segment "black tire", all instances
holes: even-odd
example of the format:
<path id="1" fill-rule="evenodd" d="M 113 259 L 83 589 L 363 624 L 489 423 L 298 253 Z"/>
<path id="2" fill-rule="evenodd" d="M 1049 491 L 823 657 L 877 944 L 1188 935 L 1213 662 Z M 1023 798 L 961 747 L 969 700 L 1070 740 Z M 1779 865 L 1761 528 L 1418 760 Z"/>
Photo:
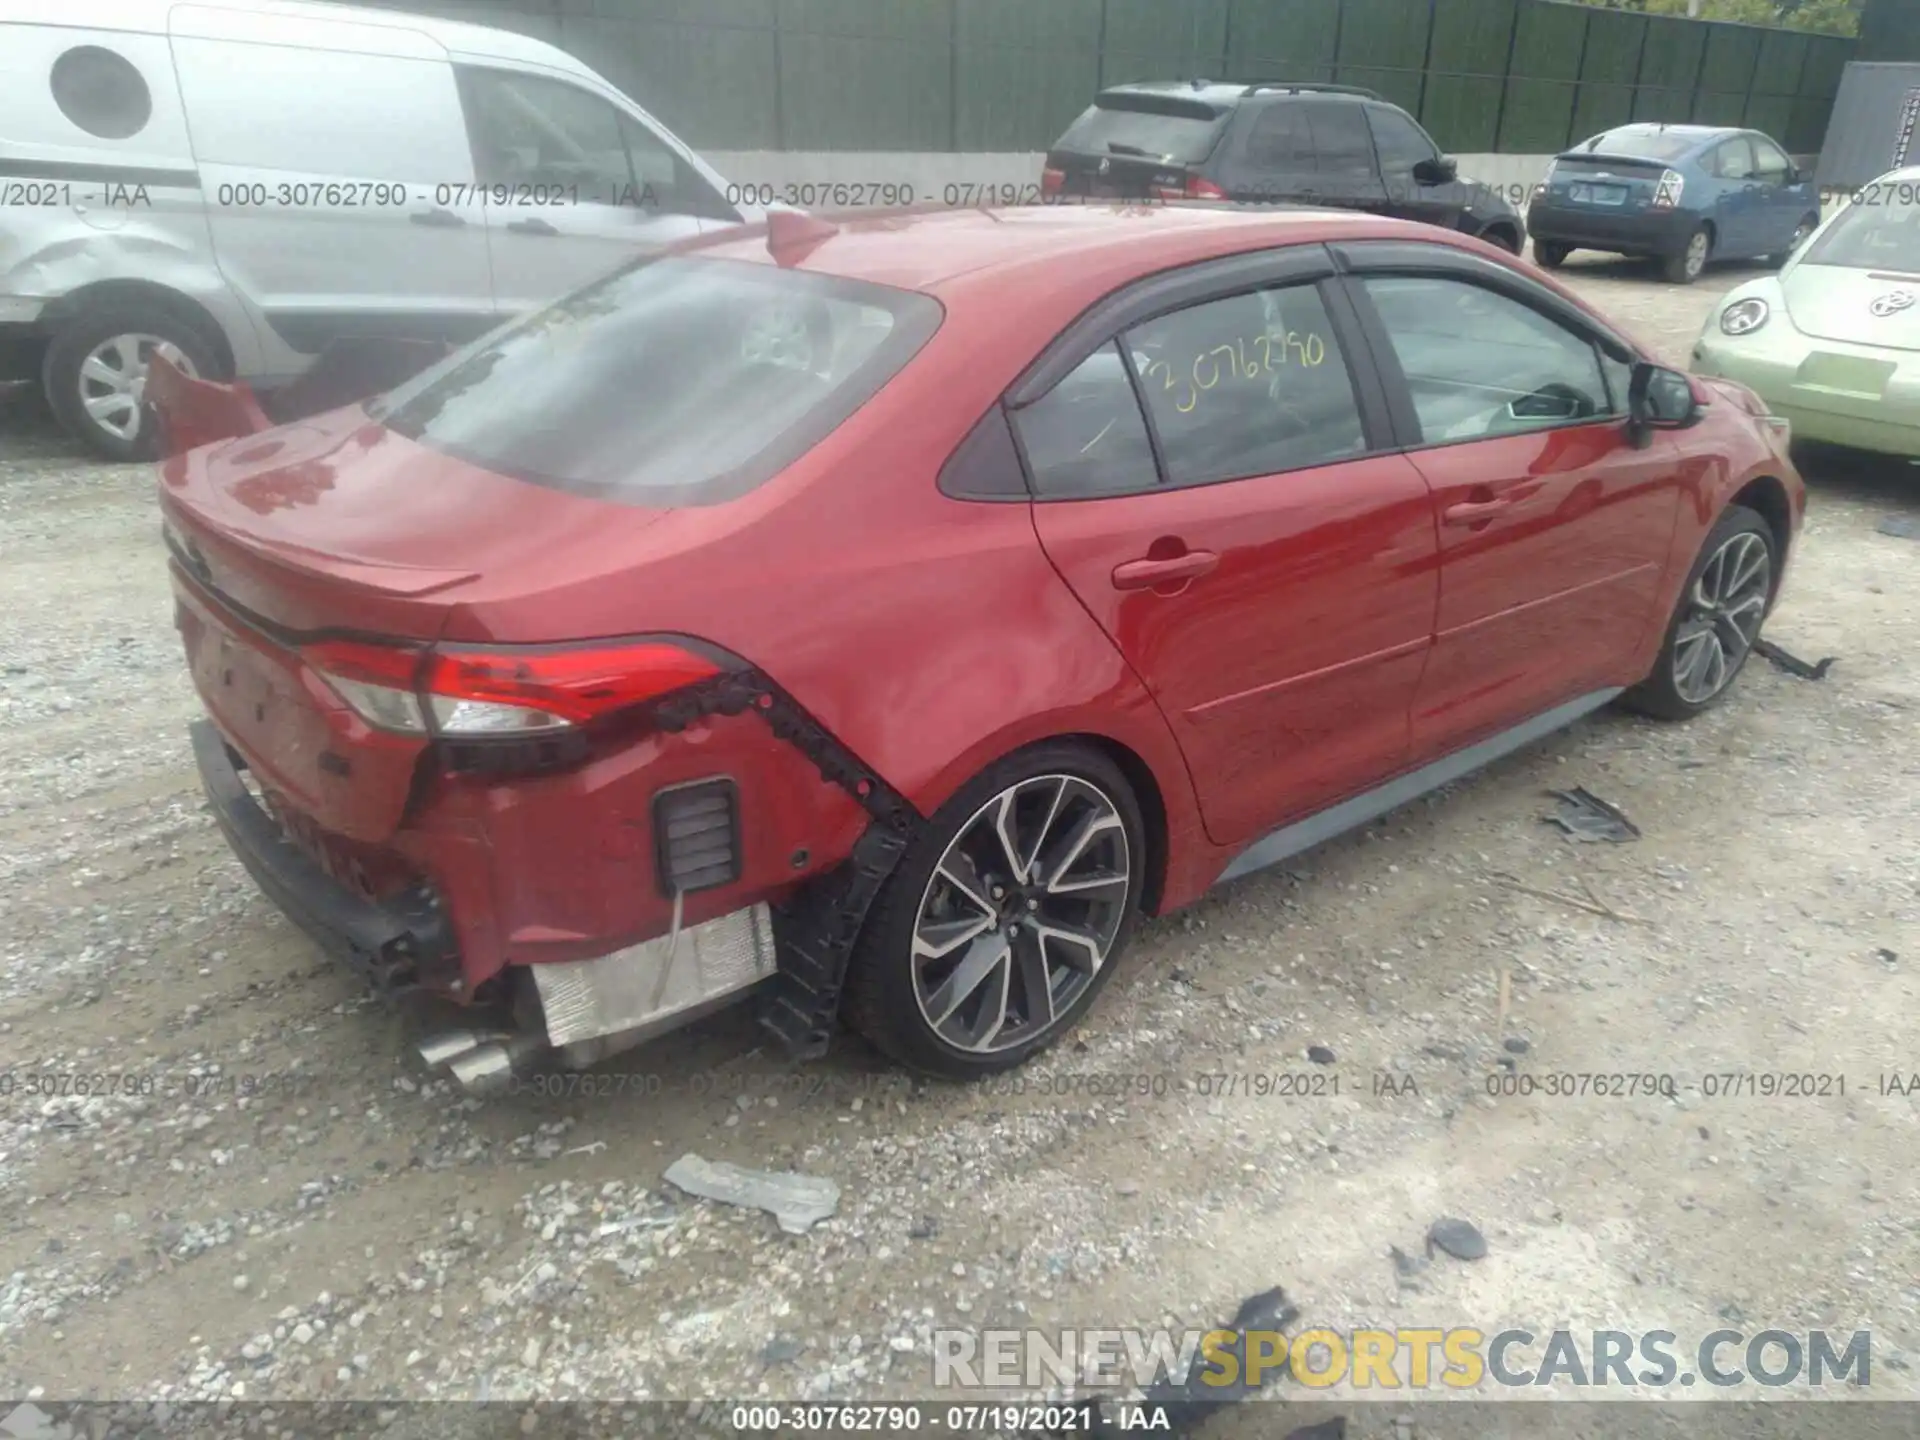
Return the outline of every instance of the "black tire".
<path id="1" fill-rule="evenodd" d="M 1522 243 L 1517 233 L 1508 226 L 1501 224 L 1495 224 L 1482 230 L 1477 237 L 1511 254 L 1517 255 L 1521 253 Z"/>
<path id="2" fill-rule="evenodd" d="M 1676 662 L 1683 624 L 1696 613 L 1695 590 L 1706 570 L 1730 543 L 1743 536 L 1758 537 L 1766 552 L 1765 599 L 1759 616 L 1762 623 L 1771 605 L 1779 571 L 1779 558 L 1775 534 L 1762 516 L 1743 506 L 1730 506 L 1712 527 L 1690 571 L 1668 625 L 1661 650 L 1650 674 L 1621 698 L 1625 705 L 1643 714 L 1665 720 L 1689 720 L 1717 703 L 1731 688 L 1752 653 L 1750 642 L 1735 655 L 1712 693 L 1704 697 L 1683 695 L 1676 676 Z"/>
<path id="3" fill-rule="evenodd" d="M 218 374 L 217 349 L 204 333 L 166 308 L 135 299 L 83 311 L 66 322 L 51 340 L 42 368 L 48 404 L 69 434 L 106 459 L 125 462 L 152 459 L 157 447 L 153 428 L 138 411 L 130 435 L 116 434 L 88 413 L 81 367 L 96 347 L 118 335 L 151 335 L 178 348 L 201 376 Z"/>
<path id="4" fill-rule="evenodd" d="M 1536 240 L 1532 243 L 1535 262 L 1546 269 L 1557 270 L 1563 266 L 1570 255 L 1572 247 L 1564 244 Z"/>
<path id="5" fill-rule="evenodd" d="M 1138 916 L 1145 874 L 1146 834 L 1138 801 L 1122 771 L 1104 753 L 1079 743 L 1058 741 L 1039 744 L 995 763 L 967 784 L 928 822 L 876 899 L 852 958 L 843 999 L 843 1017 L 885 1054 L 907 1067 L 941 1078 L 968 1081 L 1017 1067 L 1072 1029 L 1104 986 L 1122 956 Z M 923 903 L 935 899 L 934 876 L 950 849 L 996 797 L 1023 782 L 1033 782 L 1024 795 L 1044 788 L 1047 777 L 1066 776 L 1105 797 L 1121 823 L 1127 860 L 1125 896 L 1103 902 L 1118 907 L 1117 925 L 1104 957 L 1044 1028 L 995 1050 L 965 1050 L 941 1035 L 923 1010 L 915 982 L 915 946 Z M 1009 963 L 1005 991 L 1010 1006 L 1018 968 Z M 1046 960 L 1045 942 L 1035 947 L 1029 930 L 1027 945 Z M 952 1009 L 956 1021 L 969 1006 L 965 1001 Z M 972 880 L 989 878 L 985 868 L 976 868 Z M 1019 976 L 1022 998 L 1030 994 L 1023 976 Z M 997 938 L 991 923 L 981 940 Z"/>
<path id="6" fill-rule="evenodd" d="M 1819 224 L 1818 214 L 1810 214 L 1802 218 L 1785 248 L 1776 254 L 1766 257 L 1763 262 L 1774 268 L 1783 267 L 1791 256 Z"/>
<path id="7" fill-rule="evenodd" d="M 1663 276 L 1670 284 L 1691 284 L 1699 279 L 1712 252 L 1712 233 L 1705 226 L 1695 225 L 1688 233 L 1677 250 L 1663 257 L 1661 261 Z"/>

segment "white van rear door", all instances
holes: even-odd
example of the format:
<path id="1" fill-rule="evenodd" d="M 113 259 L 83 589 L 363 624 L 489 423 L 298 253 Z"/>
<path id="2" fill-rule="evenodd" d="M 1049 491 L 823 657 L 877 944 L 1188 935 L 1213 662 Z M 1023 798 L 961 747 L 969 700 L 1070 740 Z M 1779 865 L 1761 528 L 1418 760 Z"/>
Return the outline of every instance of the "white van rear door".
<path id="1" fill-rule="evenodd" d="M 625 263 L 736 217 L 710 183 L 649 128 L 593 90 L 568 79 L 518 69 L 460 62 L 456 66 L 475 166 L 485 200 L 495 299 L 503 315 L 536 308 Z"/>
<path id="2" fill-rule="evenodd" d="M 310 355 L 340 336 L 382 334 L 461 340 L 490 327 L 494 312 L 484 216 L 474 178 L 452 66 L 438 41 L 405 25 L 310 19 L 181 4 L 170 15 L 172 50 L 221 270 L 294 350 Z"/>

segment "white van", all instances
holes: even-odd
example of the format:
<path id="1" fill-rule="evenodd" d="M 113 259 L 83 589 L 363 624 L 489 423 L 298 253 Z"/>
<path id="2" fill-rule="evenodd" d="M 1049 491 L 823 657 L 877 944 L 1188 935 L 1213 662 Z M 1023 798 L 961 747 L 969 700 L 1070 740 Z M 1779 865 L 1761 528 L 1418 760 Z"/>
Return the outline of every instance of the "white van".
<path id="1" fill-rule="evenodd" d="M 381 336 L 464 341 L 648 249 L 759 214 L 728 203 L 726 183 L 663 126 L 591 69 L 557 48 L 510 32 L 407 14 L 291 0 L 9 0 L 0 10 L 0 379 L 40 377 L 55 413 L 76 436 L 115 459 L 146 453 L 140 405 L 146 361 L 156 350 L 194 373 L 271 388 L 295 377 L 335 338 Z"/>

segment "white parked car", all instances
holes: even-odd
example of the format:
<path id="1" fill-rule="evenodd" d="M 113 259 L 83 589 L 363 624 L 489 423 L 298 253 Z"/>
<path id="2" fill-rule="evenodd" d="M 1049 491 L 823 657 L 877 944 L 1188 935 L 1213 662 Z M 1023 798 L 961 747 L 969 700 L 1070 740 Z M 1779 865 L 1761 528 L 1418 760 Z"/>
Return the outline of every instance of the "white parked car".
<path id="1" fill-rule="evenodd" d="M 156 350 L 193 373 L 271 388 L 298 375 L 331 340 L 375 336 L 464 341 L 652 247 L 760 216 L 727 200 L 727 184 L 666 128 L 589 67 L 550 45 L 510 32 L 394 12 L 279 0 L 162 4 L 155 0 L 7 0 L 0 21 L 0 379 L 40 377 L 55 413 L 74 434 L 108 456 L 131 459 L 147 449 L 140 405 L 146 362 Z"/>

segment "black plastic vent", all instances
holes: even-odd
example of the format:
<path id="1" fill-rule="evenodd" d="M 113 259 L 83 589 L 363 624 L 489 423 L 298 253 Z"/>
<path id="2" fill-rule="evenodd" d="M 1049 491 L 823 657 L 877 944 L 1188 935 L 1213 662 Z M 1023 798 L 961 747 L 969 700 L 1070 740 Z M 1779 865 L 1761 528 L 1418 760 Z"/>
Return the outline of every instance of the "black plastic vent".
<path id="1" fill-rule="evenodd" d="M 659 879 L 665 894 L 697 892 L 736 881 L 741 875 L 737 790 L 731 779 L 717 778 L 678 786 L 657 793 L 653 802 L 653 823 Z"/>

